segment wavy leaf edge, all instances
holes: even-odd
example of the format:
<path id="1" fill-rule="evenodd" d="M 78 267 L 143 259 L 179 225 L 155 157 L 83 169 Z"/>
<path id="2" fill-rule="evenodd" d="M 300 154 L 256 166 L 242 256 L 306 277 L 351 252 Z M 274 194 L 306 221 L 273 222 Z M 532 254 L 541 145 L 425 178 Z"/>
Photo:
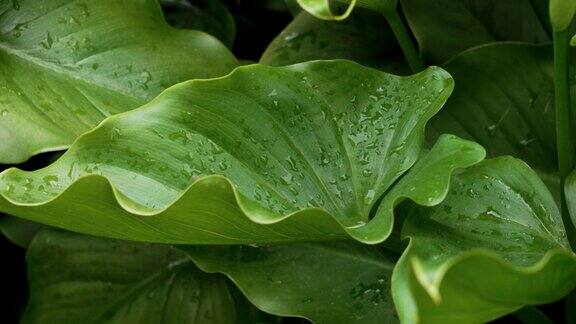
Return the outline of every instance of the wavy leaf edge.
<path id="1" fill-rule="evenodd" d="M 336 216 L 319 207 L 308 207 L 283 215 L 279 215 L 243 196 L 231 180 L 221 175 L 204 175 L 197 178 L 190 184 L 169 204 L 165 208 L 151 209 L 134 202 L 123 194 L 112 182 L 108 177 L 96 174 L 82 175 L 65 187 L 56 195 L 46 200 L 38 202 L 21 202 L 11 199 L 4 194 L 0 192 L 0 198 L 17 207 L 36 207 L 50 204 L 69 192 L 74 192 L 75 187 L 85 182 L 95 182 L 105 183 L 107 189 L 111 191 L 117 205 L 127 212 L 136 216 L 153 217 L 164 213 L 176 204 L 197 187 L 205 185 L 223 188 L 225 194 L 234 194 L 234 207 L 239 209 L 246 218 L 256 224 L 263 225 L 272 225 L 312 212 L 322 215 L 331 226 L 341 233 L 330 233 L 331 239 L 354 239 L 367 244 L 377 244 L 386 240 L 392 232 L 392 226 L 385 232 L 380 232 L 377 238 L 360 237 L 361 230 L 370 230 L 371 224 L 373 228 L 380 212 L 365 224 L 358 226 L 346 226 L 339 221 Z M 251 64 L 236 68 L 226 75 L 207 79 L 193 79 L 176 84 L 170 87 L 146 104 L 138 108 L 111 116 L 102 121 L 98 126 L 76 138 L 74 144 L 125 115 L 149 109 L 157 101 L 161 100 L 164 94 L 169 92 L 169 90 L 187 86 L 191 84 L 215 81 L 228 78 L 239 71 L 257 68 L 263 64 Z M 474 142 L 462 139 L 453 135 L 445 134 L 444 137 L 456 138 L 461 141 L 482 149 L 482 158 L 465 165 L 454 165 L 450 167 L 446 174 L 448 180 L 456 170 L 472 166 L 484 159 L 485 151 L 480 145 Z M 415 202 L 429 207 L 437 204 L 444 200 L 449 191 L 450 181 L 445 182 L 441 197 L 425 202 Z M 360 64 L 344 59 L 337 59 L 333 60 L 315 60 L 286 66 L 296 68 L 305 64 L 343 62 L 351 64 Z M 440 110 L 451 93 L 454 85 L 453 84 L 444 90 L 448 95 L 440 95 L 436 100 Z M 413 198 L 408 194 L 400 194 L 394 197 L 392 207 L 404 200 Z M 7 174 L 23 170 L 13 167 L 0 172 L 0 179 Z M 429 122 L 429 118 L 422 123 L 422 143 L 424 139 L 425 126 Z M 398 182 L 407 174 L 422 157 L 421 154 L 419 159 L 402 175 Z M 391 211 L 391 225 L 394 221 L 394 207 Z M 432 69 L 443 69 L 435 66 L 431 66 L 421 73 Z M 410 78 L 415 74 L 407 76 L 396 76 L 400 78 Z M 281 69 L 287 67 L 266 67 L 272 69 Z M 250 210 L 252 206 L 256 206 L 256 212 Z M 181 244 L 185 242 L 171 242 L 175 244 Z M 382 205 L 377 205 L 379 211 Z M 395 188 L 393 184 L 389 189 Z M 386 193 L 381 197 L 385 197 Z"/>

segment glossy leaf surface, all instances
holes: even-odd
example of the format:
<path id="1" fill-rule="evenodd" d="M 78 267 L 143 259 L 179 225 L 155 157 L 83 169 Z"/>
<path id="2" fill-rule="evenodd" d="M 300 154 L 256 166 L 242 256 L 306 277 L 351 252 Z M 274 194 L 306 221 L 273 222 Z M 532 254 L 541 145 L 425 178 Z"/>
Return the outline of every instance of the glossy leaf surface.
<path id="1" fill-rule="evenodd" d="M 415 164 L 386 201 L 391 204 L 406 197 L 427 204 L 440 201 L 447 190 L 449 174 L 455 169 L 471 165 L 483 159 L 484 150 L 476 144 L 450 136 L 441 137 L 436 146 L 417 163 L 421 150 L 425 123 L 442 105 L 452 89 L 452 79 L 440 68 L 432 68 L 411 77 L 397 77 L 345 61 L 320 61 L 279 68 L 256 65 L 239 68 L 226 78 L 192 81 L 175 86 L 141 109 L 110 118 L 91 133 L 85 135 L 55 164 L 35 172 L 25 172 L 15 169 L 6 170 L 0 177 L 2 191 L 1 210 L 25 218 L 86 233 L 138 240 L 179 243 L 241 243 L 336 239 L 350 235 L 365 242 L 376 243 L 386 239 L 392 227 L 392 210 L 386 207 L 370 221 L 370 213 L 383 194 Z"/>
<path id="2" fill-rule="evenodd" d="M 539 19 L 534 9 L 531 5 L 532 0 L 510 0 L 506 1 L 494 0 L 441 0 L 437 1 L 417 0 L 402 0 L 402 6 L 409 24 L 419 44 L 423 56 L 430 62 L 434 64 L 441 64 L 466 49 L 483 44 L 500 41 L 519 41 L 533 43 L 545 43 L 550 41 L 543 24 Z"/>
<path id="3" fill-rule="evenodd" d="M 396 267 L 392 280 L 394 297 L 401 319 L 406 322 L 441 323 L 485 322 L 514 311 L 527 304 L 539 304 L 552 302 L 563 297 L 576 286 L 576 257 L 570 250 L 560 215 L 552 197 L 536 174 L 524 162 L 508 157 L 504 157 L 480 163 L 454 176 L 449 196 L 438 206 L 421 210 L 409 216 L 404 225 L 403 234 L 411 239 L 410 245 Z"/>
<path id="4" fill-rule="evenodd" d="M 186 254 L 170 247 L 103 239 L 65 232 L 44 231 L 35 238 L 28 251 L 27 260 L 31 295 L 22 323 L 80 323 L 95 322 L 118 323 L 234 323 L 236 319 L 234 303 L 226 285 L 224 278 L 199 271 Z"/>
<path id="5" fill-rule="evenodd" d="M 19 163 L 38 153 L 66 148 L 79 135 L 94 127 L 105 117 L 135 108 L 145 103 L 171 85 L 188 79 L 220 76 L 227 73 L 237 65 L 236 60 L 223 44 L 204 32 L 173 29 L 165 22 L 159 5 L 154 0 L 132 0 L 128 1 L 14 0 L 0 3 L 0 115 L 0 163 Z"/>
<path id="6" fill-rule="evenodd" d="M 189 253 L 201 269 L 208 272 L 222 272 L 232 279 L 254 305 L 267 312 L 279 315 L 305 317 L 316 323 L 398 323 L 390 292 L 390 279 L 395 259 L 390 254 L 375 247 L 349 242 L 331 242 L 327 244 L 289 244 L 258 247 L 241 246 L 213 247 L 188 246 L 182 249 Z"/>

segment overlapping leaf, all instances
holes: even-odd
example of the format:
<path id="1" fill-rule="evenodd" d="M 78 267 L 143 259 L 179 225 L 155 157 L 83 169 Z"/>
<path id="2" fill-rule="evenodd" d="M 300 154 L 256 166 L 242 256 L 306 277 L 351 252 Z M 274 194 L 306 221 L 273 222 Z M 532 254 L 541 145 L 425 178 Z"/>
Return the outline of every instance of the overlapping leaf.
<path id="1" fill-rule="evenodd" d="M 320 59 L 349 59 L 364 65 L 374 67 L 384 71 L 396 74 L 407 74 L 408 69 L 392 32 L 386 25 L 386 19 L 381 15 L 358 7 L 347 20 L 337 22 L 321 20 L 305 12 L 301 12 L 270 44 L 260 59 L 260 63 L 276 66 L 286 65 Z M 378 33 L 372 32 L 378 29 Z"/>
<path id="2" fill-rule="evenodd" d="M 398 323 L 390 291 L 390 279 L 395 260 L 392 254 L 376 247 L 349 242 L 331 242 L 308 244 L 288 244 L 258 247 L 241 246 L 213 247 L 190 246 L 183 249 L 190 254 L 202 270 L 210 272 L 223 272 L 233 280 L 253 304 L 267 312 L 280 315 L 305 317 L 316 323 Z"/>
<path id="3" fill-rule="evenodd" d="M 205 274 L 197 269 L 187 254 L 169 247 L 96 238 L 77 234 L 46 230 L 40 233 L 33 241 L 27 255 L 29 281 L 31 290 L 30 299 L 22 320 L 23 323 L 93 323 L 97 322 L 116 323 L 236 323 L 235 305 L 222 276 Z"/>
<path id="4" fill-rule="evenodd" d="M 59 161 L 47 168 L 31 173 L 11 168 L 0 175 L 0 210 L 28 219 L 81 232 L 128 239 L 178 243 L 240 243 L 335 239 L 350 235 L 365 242 L 376 243 L 385 239 L 392 229 L 392 206 L 406 197 L 427 205 L 440 202 L 446 192 L 450 173 L 455 169 L 476 163 L 483 158 L 484 150 L 476 144 L 447 135 L 411 169 L 421 153 L 424 124 L 442 105 L 452 90 L 452 79 L 440 68 L 432 68 L 411 77 L 397 77 L 345 61 L 320 61 L 279 68 L 256 65 L 239 68 L 226 78 L 192 81 L 175 86 L 141 109 L 110 118 L 91 133 L 84 135 Z M 392 189 L 385 199 L 386 205 L 370 220 L 371 213 L 384 193 Z M 403 174 L 403 180 L 392 186 Z"/>
<path id="5" fill-rule="evenodd" d="M 214 77 L 226 74 L 238 64 L 226 47 L 209 35 L 201 32 L 172 29 L 164 20 L 160 8 L 155 0 L 100 1 L 50 0 L 45 1 L 15 0 L 0 3 L 0 123 L 0 163 L 19 163 L 37 153 L 65 148 L 79 135 L 92 128 L 107 116 L 135 108 L 143 104 L 171 85 L 188 79 Z"/>
<path id="6" fill-rule="evenodd" d="M 402 0 L 402 6 L 408 22 L 419 44 L 423 56 L 435 64 L 440 64 L 451 58 L 462 51 L 480 45 L 500 41 L 520 41 L 534 43 L 547 43 L 550 39 L 546 32 L 547 23 L 546 14 L 542 15 L 533 5 L 539 5 L 545 1 L 513 0 L 506 1 L 492 0 L 442 0 L 438 1 L 416 0 Z"/>
<path id="7" fill-rule="evenodd" d="M 203 31 L 216 37 L 230 48 L 232 48 L 236 31 L 236 27 L 234 18 L 226 6 L 218 0 L 210 0 L 205 2 L 204 6 L 201 8 L 185 0 L 162 0 L 161 3 L 168 23 L 177 28 L 183 28 Z"/>
<path id="8" fill-rule="evenodd" d="M 551 302 L 564 296 L 576 285 L 576 257 L 569 249 L 559 212 L 552 197 L 536 174 L 524 162 L 504 156 L 460 171 L 452 178 L 451 191 L 441 204 L 431 208 L 420 207 L 410 214 L 404 225 L 403 233 L 412 241 L 397 264 L 395 257 L 382 247 L 360 246 L 352 243 L 306 244 L 254 247 L 182 247 L 204 271 L 222 272 L 231 278 L 255 305 L 269 312 L 306 317 L 318 323 L 352 323 L 393 322 L 397 320 L 389 302 L 391 268 L 395 264 L 391 282 L 395 305 L 402 321 L 408 323 L 444 323 L 485 322 L 514 311 L 525 305 Z"/>
<path id="9" fill-rule="evenodd" d="M 406 220 L 403 231 L 411 240 L 409 247 L 396 266 L 392 281 L 394 298 L 401 318 L 404 322 L 443 323 L 485 322 L 520 308 L 524 305 L 548 303 L 563 297 L 576 286 L 576 256 L 570 251 L 560 214 L 551 195 L 536 174 L 523 162 L 509 157 L 503 157 L 481 163 L 466 170 L 453 178 L 451 192 L 446 199 L 438 206 L 415 213 Z"/>

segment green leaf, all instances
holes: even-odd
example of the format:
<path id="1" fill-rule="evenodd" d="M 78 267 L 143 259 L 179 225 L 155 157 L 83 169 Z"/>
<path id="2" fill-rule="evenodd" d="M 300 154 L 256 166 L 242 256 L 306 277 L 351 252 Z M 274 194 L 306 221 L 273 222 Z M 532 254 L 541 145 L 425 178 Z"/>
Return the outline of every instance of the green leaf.
<path id="1" fill-rule="evenodd" d="M 320 59 L 346 59 L 396 74 L 407 74 L 408 69 L 393 34 L 390 29 L 386 27 L 386 21 L 383 16 L 358 7 L 347 20 L 338 22 L 321 20 L 303 11 L 272 41 L 260 59 L 260 63 L 275 66 L 280 66 Z M 378 33 L 372 32 L 378 29 Z"/>
<path id="2" fill-rule="evenodd" d="M 531 0 L 509 0 L 505 1 L 497 0 L 441 0 L 437 1 L 419 0 L 402 0 L 402 6 L 408 22 L 419 44 L 423 56 L 429 61 L 435 64 L 441 64 L 463 50 L 487 43 L 502 41 L 518 41 L 534 43 L 548 43 L 550 39 L 546 33 L 545 25 L 539 21 L 537 13 L 530 4 Z"/>
<path id="3" fill-rule="evenodd" d="M 354 8 L 356 4 L 356 0 L 350 0 L 348 6 L 344 12 L 340 14 L 334 14 L 330 4 L 330 0 L 296 0 L 299 5 L 305 10 L 312 15 L 320 19 L 325 20 L 343 20 L 347 18 L 350 14 Z"/>
<path id="4" fill-rule="evenodd" d="M 560 299 L 571 291 L 576 285 L 576 257 L 570 250 L 559 211 L 552 197 L 538 176 L 522 161 L 507 156 L 484 162 L 469 168 L 453 177 L 450 195 L 439 205 L 432 208 L 423 208 L 409 216 L 404 225 L 403 234 L 411 239 L 409 247 L 399 261 L 392 278 L 393 294 L 401 320 L 406 322 L 441 323 L 485 322 L 514 311 L 525 305 L 547 303 Z"/>
<path id="5" fill-rule="evenodd" d="M 172 27 L 203 31 L 217 38 L 232 49 L 236 32 L 236 26 L 234 18 L 228 8 L 218 0 L 206 0 L 201 8 L 193 4 L 186 0 L 162 0 L 161 3 L 165 14 L 166 20 Z"/>
<path id="6" fill-rule="evenodd" d="M 19 163 L 38 153 L 66 148 L 79 135 L 94 127 L 105 117 L 135 108 L 145 103 L 169 86 L 189 79 L 214 77 L 226 74 L 237 65 L 237 61 L 223 45 L 211 36 L 202 32 L 172 29 L 164 20 L 160 7 L 155 0 L 99 1 L 49 0 L 44 1 L 16 0 L 0 2 L 1 26 L 0 49 L 0 163 Z"/>
<path id="7" fill-rule="evenodd" d="M 573 19 L 576 12 L 576 0 L 550 0 L 549 5 L 549 11 L 550 19 L 552 26 L 555 31 L 562 31 L 568 28 Z"/>
<path id="8" fill-rule="evenodd" d="M 214 247 L 189 246 L 181 248 L 189 253 L 201 269 L 208 272 L 222 272 L 232 279 L 254 305 L 267 312 L 280 315 L 304 317 L 318 324 L 327 323 L 394 323 L 398 321 L 390 292 L 390 279 L 395 260 L 390 253 L 372 246 L 368 246 L 350 242 L 330 242 L 330 244 L 288 244 L 259 247 L 240 246 Z"/>
<path id="9" fill-rule="evenodd" d="M 296 0 L 299 5 L 307 12 L 316 17 L 323 20 L 334 20 L 339 21 L 348 18 L 356 5 L 359 7 L 369 9 L 381 13 L 386 13 L 394 9 L 395 11 L 398 0 L 337 0 L 337 2 L 347 4 L 347 8 L 340 14 L 335 14 L 331 6 L 331 0 Z"/>
<path id="10" fill-rule="evenodd" d="M 39 223 L 28 221 L 24 219 L 19 218 L 10 216 L 2 216 L 0 219 L 0 231 L 7 239 L 20 246 L 24 248 L 27 248 L 34 237 L 41 231 L 47 228 L 46 226 Z"/>
<path id="11" fill-rule="evenodd" d="M 567 205 L 573 224 L 576 224 L 576 173 L 574 170 L 566 179 L 564 187 L 564 192 Z"/>
<path id="12" fill-rule="evenodd" d="M 172 87 L 142 109 L 109 118 L 93 131 L 81 137 L 69 151 L 53 165 L 35 172 L 10 169 L 0 174 L 0 210 L 28 219 L 85 233 L 137 240 L 172 243 L 220 244 L 281 242 L 336 239 L 351 236 L 364 242 L 377 243 L 387 238 L 392 226 L 392 206 L 406 197 L 427 204 L 440 202 L 447 189 L 449 175 L 455 169 L 471 165 L 483 159 L 484 150 L 476 144 L 450 136 L 443 136 L 434 148 L 416 163 L 421 152 L 425 122 L 440 109 L 453 87 L 451 76 L 439 68 L 432 68 L 410 77 L 398 77 L 345 61 L 317 61 L 279 68 L 256 65 L 241 67 L 226 77 L 212 80 L 195 80 Z M 386 206 L 371 220 L 370 215 L 386 192 Z M 404 174 L 395 191 L 394 184 Z M 418 186 L 428 190 L 412 190 Z"/>
<path id="13" fill-rule="evenodd" d="M 103 239 L 65 232 L 43 231 L 33 241 L 28 251 L 27 258 L 30 289 L 30 299 L 22 320 L 23 323 L 93 323 L 97 322 L 114 323 L 234 323 L 236 315 L 232 298 L 222 277 L 203 273 L 195 267 L 189 256 L 171 247 Z"/>
<path id="14" fill-rule="evenodd" d="M 427 138 L 431 146 L 440 134 L 449 133 L 478 142 L 486 148 L 488 156 L 513 155 L 525 161 L 538 171 L 553 192 L 558 192 L 555 196 L 559 197 L 559 183 L 555 174 L 557 169 L 555 158 L 556 153 L 555 130 L 553 63 L 552 47 L 509 43 L 482 46 L 462 53 L 447 63 L 444 67 L 454 77 L 457 87 L 444 108 L 432 119 L 427 128 Z M 573 59 L 572 66 L 576 63 Z"/>

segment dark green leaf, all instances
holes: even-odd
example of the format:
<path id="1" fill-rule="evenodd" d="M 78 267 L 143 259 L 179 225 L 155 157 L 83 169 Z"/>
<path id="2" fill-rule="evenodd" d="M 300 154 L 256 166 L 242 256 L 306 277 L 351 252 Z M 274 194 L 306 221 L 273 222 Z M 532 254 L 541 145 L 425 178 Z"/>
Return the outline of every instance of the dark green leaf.
<path id="1" fill-rule="evenodd" d="M 392 32 L 386 25 L 386 20 L 381 15 L 359 8 L 345 21 L 338 22 L 321 20 L 312 16 L 306 12 L 301 12 L 272 42 L 268 47 L 261 58 L 260 63 L 276 66 L 286 65 L 320 59 L 348 59 L 395 74 L 406 74 L 408 69 Z"/>
<path id="2" fill-rule="evenodd" d="M 318 324 L 325 323 L 394 323 L 398 321 L 395 313 L 390 291 L 390 279 L 395 260 L 393 256 L 374 247 L 348 242 L 332 242 L 328 244 L 290 244 L 261 247 L 238 246 L 224 247 L 205 247 L 191 246 L 183 248 L 205 272 L 223 272 L 233 280 L 253 304 L 265 311 L 275 314 L 305 317 Z"/>
<path id="3" fill-rule="evenodd" d="M 420 0 L 402 0 L 402 5 L 407 19 L 419 43 L 422 54 L 426 59 L 435 64 L 441 64 L 463 50 L 479 45 L 499 41 L 518 41 L 534 43 L 545 43 L 550 41 L 542 24 L 530 3 L 530 0 L 440 0 L 436 1 Z"/>
<path id="4" fill-rule="evenodd" d="M 236 26 L 234 18 L 226 6 L 222 4 L 219 0 L 206 0 L 202 7 L 191 4 L 188 0 L 163 0 L 161 1 L 167 22 L 173 27 L 203 31 L 216 37 L 230 48 L 232 48 L 236 31 Z"/>
<path id="5" fill-rule="evenodd" d="M 45 225 L 39 223 L 28 221 L 24 219 L 19 218 L 10 216 L 1 216 L 0 221 L 0 232 L 8 239 L 14 243 L 24 248 L 27 248 L 33 238 L 41 231 L 47 228 Z"/>
<path id="6" fill-rule="evenodd" d="M 222 277 L 203 273 L 196 268 L 187 255 L 170 247 L 103 239 L 65 232 L 43 231 L 33 241 L 28 251 L 28 273 L 31 291 L 29 303 L 23 317 L 22 323 L 179 323 L 218 324 L 235 322 L 234 302 Z"/>

